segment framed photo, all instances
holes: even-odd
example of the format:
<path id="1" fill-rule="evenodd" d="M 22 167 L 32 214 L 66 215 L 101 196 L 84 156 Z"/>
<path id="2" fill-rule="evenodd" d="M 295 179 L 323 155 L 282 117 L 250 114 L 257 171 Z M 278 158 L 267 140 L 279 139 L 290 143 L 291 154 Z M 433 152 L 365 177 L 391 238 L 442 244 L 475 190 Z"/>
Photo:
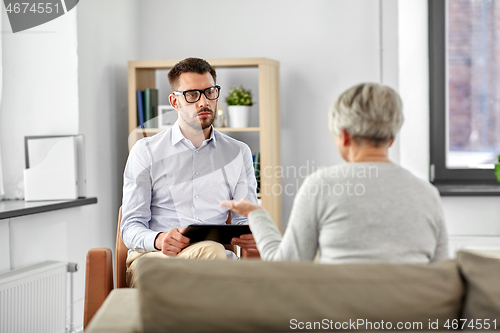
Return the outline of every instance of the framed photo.
<path id="1" fill-rule="evenodd" d="M 161 128 L 169 128 L 177 121 L 178 117 L 178 112 L 172 106 L 168 105 L 159 105 L 158 108 L 158 127 Z"/>
<path id="2" fill-rule="evenodd" d="M 64 200 L 75 199 L 86 196 L 85 146 L 84 142 L 84 138 L 82 134 L 78 135 L 36 136 L 25 136 L 25 158 L 26 168 L 24 171 L 24 179 L 25 201 Z"/>

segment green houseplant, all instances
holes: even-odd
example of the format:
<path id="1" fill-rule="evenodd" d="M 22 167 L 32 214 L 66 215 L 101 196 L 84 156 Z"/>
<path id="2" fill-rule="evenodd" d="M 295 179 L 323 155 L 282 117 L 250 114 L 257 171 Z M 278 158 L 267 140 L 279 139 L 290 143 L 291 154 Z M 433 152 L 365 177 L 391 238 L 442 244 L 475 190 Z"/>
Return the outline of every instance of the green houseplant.
<path id="1" fill-rule="evenodd" d="M 495 164 L 495 173 L 498 183 L 500 183 L 500 155 L 498 157 L 498 161 L 499 163 L 497 164 Z"/>
<path id="2" fill-rule="evenodd" d="M 230 106 L 238 105 L 247 106 L 252 106 L 253 104 L 251 91 L 246 89 L 241 86 L 239 87 L 234 87 L 230 89 L 229 94 L 226 98 L 226 103 Z"/>
<path id="3" fill-rule="evenodd" d="M 248 127 L 249 117 L 250 113 L 250 109 L 253 104 L 253 101 L 251 91 L 240 86 L 231 88 L 227 97 L 226 98 L 226 102 L 228 106 L 229 119 L 229 123 L 230 127 L 237 128 Z"/>

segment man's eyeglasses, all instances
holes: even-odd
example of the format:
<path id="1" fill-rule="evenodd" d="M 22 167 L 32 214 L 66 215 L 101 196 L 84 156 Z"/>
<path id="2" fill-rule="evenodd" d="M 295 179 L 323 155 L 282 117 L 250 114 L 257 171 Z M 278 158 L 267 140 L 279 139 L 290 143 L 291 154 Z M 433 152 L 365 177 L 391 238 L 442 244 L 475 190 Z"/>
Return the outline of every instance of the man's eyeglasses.
<path id="1" fill-rule="evenodd" d="M 221 87 L 217 85 L 212 87 L 211 87 L 201 90 L 189 90 L 180 92 L 174 91 L 173 94 L 176 95 L 184 95 L 186 102 L 190 103 L 194 103 L 198 101 L 201 97 L 202 92 L 208 100 L 214 100 L 218 98 L 219 96 L 220 91 Z"/>

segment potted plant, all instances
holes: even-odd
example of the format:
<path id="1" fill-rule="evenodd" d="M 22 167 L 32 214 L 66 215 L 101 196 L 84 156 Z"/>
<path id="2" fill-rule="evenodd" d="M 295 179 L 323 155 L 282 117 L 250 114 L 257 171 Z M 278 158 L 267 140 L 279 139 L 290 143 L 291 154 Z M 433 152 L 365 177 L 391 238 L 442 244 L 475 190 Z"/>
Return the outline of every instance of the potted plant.
<path id="1" fill-rule="evenodd" d="M 495 164 L 495 173 L 498 183 L 500 184 L 500 154 L 498 157 L 498 161 L 499 163 Z"/>
<path id="2" fill-rule="evenodd" d="M 242 86 L 238 87 L 234 87 L 230 89 L 229 94 L 226 98 L 226 102 L 228 106 L 229 119 L 229 123 L 230 127 L 237 128 L 248 127 L 250 109 L 253 104 L 251 91 L 244 88 Z"/>

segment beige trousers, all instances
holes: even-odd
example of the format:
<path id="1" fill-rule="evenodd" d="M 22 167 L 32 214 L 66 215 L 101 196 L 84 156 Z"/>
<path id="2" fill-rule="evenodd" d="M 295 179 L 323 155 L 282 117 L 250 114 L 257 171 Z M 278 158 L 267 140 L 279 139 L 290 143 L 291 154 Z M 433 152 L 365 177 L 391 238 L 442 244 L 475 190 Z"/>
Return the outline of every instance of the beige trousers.
<path id="1" fill-rule="evenodd" d="M 212 241 L 201 241 L 193 244 L 185 248 L 176 256 L 168 256 L 159 251 L 143 253 L 133 251 L 128 254 L 126 262 L 127 269 L 126 274 L 126 279 L 127 283 L 130 287 L 134 287 L 136 282 L 136 272 L 138 259 L 145 257 L 153 257 L 167 259 L 190 259 L 213 260 L 227 260 L 226 250 L 222 244 Z"/>

